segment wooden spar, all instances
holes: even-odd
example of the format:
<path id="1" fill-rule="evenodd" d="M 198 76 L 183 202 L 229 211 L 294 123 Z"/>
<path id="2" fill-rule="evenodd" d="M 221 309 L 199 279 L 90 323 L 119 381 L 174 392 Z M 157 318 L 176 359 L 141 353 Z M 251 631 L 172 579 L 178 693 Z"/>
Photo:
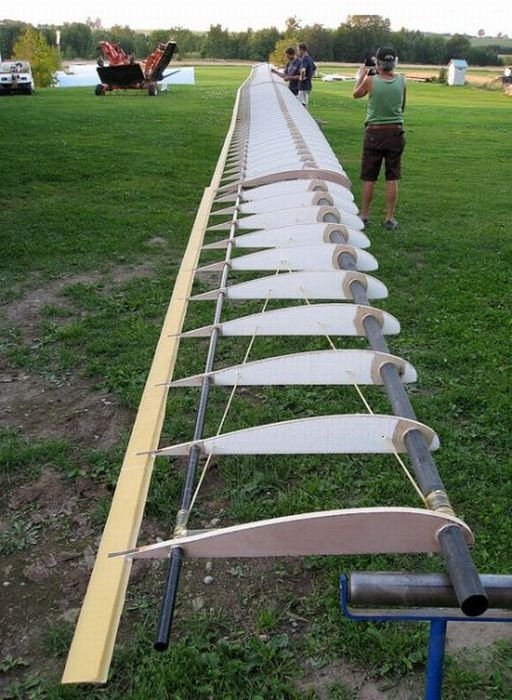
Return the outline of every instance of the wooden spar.
<path id="1" fill-rule="evenodd" d="M 328 243 L 322 245 L 289 247 L 283 248 L 271 248 L 233 258 L 230 262 L 231 270 L 277 271 L 304 270 L 314 271 L 340 269 L 339 257 L 343 253 L 348 252 L 355 258 L 357 269 L 361 271 L 375 271 L 379 266 L 373 255 L 366 251 L 351 246 Z M 198 272 L 205 272 L 218 270 L 223 263 L 217 262 L 198 268 Z"/>
<path id="2" fill-rule="evenodd" d="M 323 416 L 299 419 L 262 425 L 222 434 L 209 438 L 174 445 L 156 450 L 155 454 L 159 456 L 170 456 L 187 455 L 195 445 L 203 455 L 264 454 L 390 454 L 405 452 L 404 438 L 410 430 L 418 430 L 424 437 L 429 450 L 439 449 L 439 440 L 435 432 L 421 423 L 390 415 L 372 414 L 347 414 Z"/>
<path id="3" fill-rule="evenodd" d="M 175 284 L 172 296 L 125 455 L 105 527 L 64 670 L 62 683 L 106 683 L 131 569 L 129 562 L 117 561 L 108 558 L 108 553 L 115 549 L 130 547 L 136 544 L 144 510 L 154 464 L 153 454 L 141 454 L 158 446 L 167 402 L 167 387 L 161 385 L 162 380 L 172 377 L 180 341 L 179 334 L 183 324 L 194 275 L 203 242 L 207 218 L 219 184 L 236 123 L 243 85 L 237 94 L 232 120 L 209 188 L 205 190 Z"/>
<path id="4" fill-rule="evenodd" d="M 143 450 L 152 450 L 158 443 L 165 412 L 167 392 L 163 387 L 158 388 L 163 376 L 172 376 L 180 339 L 176 334 L 182 326 L 197 259 L 199 255 L 205 222 L 214 190 L 208 189 L 205 193 L 175 286 L 154 358 L 118 479 L 116 489 L 72 642 L 62 679 L 62 683 L 106 683 L 130 572 L 130 563 L 108 559 L 108 553 L 123 546 L 121 542 L 136 544 L 154 463 L 154 457 L 150 454 L 142 455 Z"/>
<path id="5" fill-rule="evenodd" d="M 364 224 L 359 217 L 330 206 L 324 205 L 322 206 L 310 206 L 298 207 L 281 211 L 267 212 L 247 216 L 239 220 L 238 226 L 239 230 L 253 230 L 269 228 L 277 228 L 281 226 L 322 222 L 329 223 L 341 223 L 356 230 L 363 230 Z M 229 221 L 208 227 L 208 231 L 220 231 L 229 229 Z"/>
<path id="6" fill-rule="evenodd" d="M 212 384 L 221 386 L 280 385 L 382 385 L 382 379 L 379 369 L 384 363 L 396 364 L 401 379 L 405 384 L 417 381 L 417 375 L 412 365 L 393 355 L 366 350 L 325 350 L 297 353 L 258 360 L 217 370 L 208 374 L 208 379 Z M 171 381 L 169 387 L 200 386 L 205 376 L 200 374 Z"/>
<path id="7" fill-rule="evenodd" d="M 468 544 L 474 544 L 472 532 L 464 522 L 452 516 L 415 508 L 360 508 L 354 509 L 312 512 L 253 522 L 192 534 L 111 555 L 137 559 L 152 559 L 167 558 L 172 548 L 178 546 L 191 558 L 221 558 L 330 555 L 429 553 L 439 552 L 438 533 L 448 525 L 456 525 L 461 528 Z"/>
<path id="8" fill-rule="evenodd" d="M 372 307 L 361 307 L 348 303 L 328 303 L 326 304 L 314 304 L 277 309 L 242 317 L 182 333 L 181 337 L 208 337 L 216 328 L 222 336 L 267 336 L 271 335 L 290 336 L 310 335 L 315 336 L 335 335 L 350 336 L 364 335 L 362 321 L 367 316 L 374 316 L 381 325 L 383 335 L 394 335 L 400 333 L 400 324 L 392 315 Z"/>
<path id="9" fill-rule="evenodd" d="M 359 272 L 348 273 L 341 270 L 324 270 L 322 271 L 307 271 L 291 272 L 254 279 L 246 282 L 231 285 L 221 290 L 217 289 L 206 292 L 193 296 L 190 300 L 216 300 L 220 291 L 224 292 L 226 299 L 233 300 L 261 299 L 334 300 L 354 300 L 350 285 L 355 275 L 366 288 L 368 297 L 372 299 L 385 299 L 388 293 L 384 284 L 375 278 Z"/>

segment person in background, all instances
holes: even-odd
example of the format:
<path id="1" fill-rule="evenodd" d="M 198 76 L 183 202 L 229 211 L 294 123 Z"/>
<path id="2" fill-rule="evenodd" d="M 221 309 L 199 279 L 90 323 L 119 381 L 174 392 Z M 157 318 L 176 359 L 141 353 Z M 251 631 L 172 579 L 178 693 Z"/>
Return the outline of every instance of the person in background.
<path id="1" fill-rule="evenodd" d="M 309 54 L 307 43 L 302 42 L 298 44 L 298 51 L 301 62 L 298 98 L 301 103 L 308 109 L 309 98 L 312 88 L 312 78 L 314 77 L 316 70 L 316 66 L 312 58 Z"/>
<path id="2" fill-rule="evenodd" d="M 299 84 L 301 65 L 301 59 L 297 57 L 295 48 L 290 47 L 286 49 L 285 53 L 287 60 L 287 64 L 282 72 L 272 68 L 272 72 L 278 75 L 287 82 L 290 90 L 297 97 L 299 90 Z"/>
<path id="3" fill-rule="evenodd" d="M 375 184 L 378 179 L 383 160 L 385 164 L 386 192 L 386 218 L 383 225 L 387 230 L 394 230 L 399 226 L 394 216 L 398 195 L 398 182 L 401 177 L 401 159 L 405 144 L 404 127 L 404 114 L 406 98 L 406 86 L 404 76 L 396 73 L 397 55 L 393 48 L 385 47 L 377 51 L 377 75 L 370 76 L 365 66 L 360 67 L 353 95 L 357 100 L 368 95 L 368 100 L 361 170 L 361 177 L 363 181 L 362 202 L 360 215 L 366 227 L 374 192 Z"/>

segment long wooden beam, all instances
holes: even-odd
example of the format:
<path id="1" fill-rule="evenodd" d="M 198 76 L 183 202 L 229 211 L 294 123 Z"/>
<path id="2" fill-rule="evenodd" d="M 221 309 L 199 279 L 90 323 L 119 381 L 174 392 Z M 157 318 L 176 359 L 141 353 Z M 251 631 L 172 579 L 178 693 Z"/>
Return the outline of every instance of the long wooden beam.
<path id="1" fill-rule="evenodd" d="M 110 552 L 135 547 L 147 498 L 155 457 L 150 452 L 158 448 L 165 412 L 168 390 L 165 384 L 173 374 L 184 320 L 211 208 L 220 183 L 236 122 L 240 93 L 239 89 L 230 127 L 210 186 L 205 189 L 174 288 L 126 452 L 85 598 L 78 621 L 62 679 L 62 683 L 106 683 L 125 597 L 131 567 L 130 562 L 107 557 Z"/>

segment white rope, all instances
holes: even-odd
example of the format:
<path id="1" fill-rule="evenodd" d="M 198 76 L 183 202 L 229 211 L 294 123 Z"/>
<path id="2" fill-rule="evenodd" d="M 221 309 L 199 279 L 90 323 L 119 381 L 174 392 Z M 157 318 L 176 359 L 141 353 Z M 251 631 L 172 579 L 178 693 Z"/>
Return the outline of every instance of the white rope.
<path id="1" fill-rule="evenodd" d="M 213 454 L 211 451 L 208 455 L 202 470 L 188 510 L 190 515 L 209 468 Z M 216 433 L 215 437 L 219 436 L 222 430 L 232 404 L 240 379 L 240 371 L 233 386 Z M 241 365 L 244 366 L 247 362 L 256 338 L 259 327 L 257 325 L 250 340 Z M 265 313 L 271 297 L 272 290 L 270 288 L 262 308 L 261 313 Z M 279 275 L 279 268 L 275 273 Z"/>
<path id="2" fill-rule="evenodd" d="M 410 471 L 398 452 L 393 448 L 393 455 L 402 469 L 404 474 L 409 481 L 424 505 L 428 507 L 427 502 L 422 492 Z M 216 438 L 221 432 L 233 402 L 239 383 L 240 374 L 239 373 L 233 386 L 215 436 Z M 190 504 L 189 514 L 193 508 L 209 468 L 214 453 L 210 453 L 207 458 L 204 465 Z M 354 382 L 353 386 L 369 414 L 375 415 L 371 407 L 360 386 Z M 247 362 L 249 357 L 259 328 L 257 326 L 250 340 L 243 360 L 241 364 L 243 367 Z M 326 329 L 325 324 L 319 323 L 320 327 L 323 327 L 325 336 L 332 350 L 337 350 L 335 345 Z M 269 302 L 272 289 L 269 292 L 263 306 L 261 313 L 265 313 Z M 311 306 L 311 303 L 307 296 L 303 287 L 301 285 L 300 290 L 307 305 Z M 276 271 L 277 276 L 280 272 L 280 267 Z M 289 266 L 288 273 L 293 272 Z"/>
<path id="3" fill-rule="evenodd" d="M 405 475 L 422 501 L 425 507 L 429 507 L 426 499 L 410 471 L 398 452 L 393 448 L 393 455 L 401 467 Z M 371 415 L 375 415 L 371 407 L 360 386 L 354 382 L 353 386 L 358 394 L 367 411 Z M 324 330 L 326 338 L 332 350 L 337 349 L 329 334 Z M 303 287 L 301 285 L 300 289 L 307 305 L 311 305 L 311 303 L 307 296 Z M 320 327 L 326 328 L 325 324 L 319 322 Z"/>

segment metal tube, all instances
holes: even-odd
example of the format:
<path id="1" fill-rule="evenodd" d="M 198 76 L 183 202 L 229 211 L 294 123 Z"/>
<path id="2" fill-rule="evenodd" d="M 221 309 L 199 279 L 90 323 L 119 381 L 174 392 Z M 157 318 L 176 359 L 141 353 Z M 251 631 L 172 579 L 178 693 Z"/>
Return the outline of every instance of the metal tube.
<path id="1" fill-rule="evenodd" d="M 483 587 L 462 532 L 457 526 L 450 526 L 442 529 L 438 536 L 447 570 L 462 611 L 466 615 L 473 617 L 483 614 L 488 609 L 488 597 Z"/>
<path id="2" fill-rule="evenodd" d="M 363 326 L 365 330 L 366 336 L 372 349 L 379 352 L 389 352 L 389 349 L 380 325 L 376 318 L 372 316 L 367 316 L 363 321 Z"/>
<path id="3" fill-rule="evenodd" d="M 420 487 L 425 497 L 428 499 L 430 494 L 444 492 L 445 488 L 432 455 L 425 441 L 423 434 L 418 430 L 411 430 L 404 436 L 404 443 L 410 457 L 413 469 Z M 448 511 L 453 515 L 453 511 L 446 497 L 443 510 Z"/>
<path id="4" fill-rule="evenodd" d="M 154 647 L 156 651 L 165 651 L 168 647 L 175 607 L 177 593 L 183 557 L 183 552 L 182 548 L 178 547 L 172 549 L 170 557 L 168 574 L 166 579 L 166 583 L 158 620 L 158 624 Z"/>
<path id="5" fill-rule="evenodd" d="M 193 445 L 190 451 L 187 466 L 185 481 L 182 491 L 180 513 L 187 513 L 190 506 L 193 494 L 193 489 L 195 481 L 195 476 L 200 457 L 200 450 L 197 445 Z M 183 523 L 183 518 L 179 518 L 175 524 L 175 534 L 177 530 L 186 529 L 186 519 Z M 198 429 L 198 424 L 201 423 L 204 425 L 204 410 L 200 417 L 202 420 L 196 420 L 196 428 L 195 433 L 200 431 Z"/>
<path id="6" fill-rule="evenodd" d="M 447 569 L 461 610 L 468 616 L 477 616 L 483 614 L 488 606 L 488 600 L 462 532 L 457 526 L 444 528 L 439 535 L 439 542 Z M 454 514 L 436 464 L 423 435 L 419 430 L 411 430 L 405 435 L 404 443 L 411 460 L 412 466 L 416 479 L 429 507 L 433 510 Z M 380 369 L 381 378 L 395 414 L 415 420 L 416 415 L 402 383 L 396 366 L 386 362 Z M 377 318 L 368 315 L 363 321 L 366 336 L 372 349 L 381 352 L 390 352 Z M 364 284 L 355 279 L 350 285 L 354 300 L 360 305 L 370 305 Z M 350 253 L 345 252 L 338 255 L 338 263 L 342 269 L 356 271 L 356 261 Z"/>
<path id="7" fill-rule="evenodd" d="M 351 574 L 348 583 L 348 599 L 354 605 L 365 607 L 416 607 L 421 608 L 438 607 L 457 607 L 457 600 L 452 582 L 447 574 L 414 574 L 403 572 L 356 572 Z M 480 577 L 489 598 L 490 607 L 497 609 L 512 609 L 512 575 L 484 575 Z"/>
<path id="8" fill-rule="evenodd" d="M 381 367 L 380 372 L 382 378 L 385 385 L 388 389 L 388 394 L 394 413 L 409 418 L 413 418 L 415 413 L 409 398 L 403 387 L 399 374 L 395 365 L 391 363 L 387 363 Z"/>
<path id="9" fill-rule="evenodd" d="M 154 647 L 158 651 L 164 651 L 168 648 L 183 557 L 183 550 L 179 548 L 174 548 L 171 553 L 164 591 L 160 610 Z M 202 383 L 194 431 L 193 440 L 201 439 L 203 432 L 209 396 L 210 383 L 207 375 L 213 370 L 219 334 L 217 326 L 221 318 L 225 296 L 224 292 L 220 291 L 217 298 L 213 322 L 214 327 L 211 335 L 205 367 L 205 376 Z M 189 454 L 184 485 L 182 490 L 180 510 L 178 512 L 174 532 L 175 536 L 186 535 L 190 507 L 192 502 L 197 469 L 200 457 L 200 449 L 194 444 Z M 222 270 L 219 287 L 221 291 L 226 285 L 232 250 L 231 243 L 235 236 L 240 198 L 240 188 L 239 188 L 229 236 L 230 242 L 227 248 L 225 260 Z"/>

